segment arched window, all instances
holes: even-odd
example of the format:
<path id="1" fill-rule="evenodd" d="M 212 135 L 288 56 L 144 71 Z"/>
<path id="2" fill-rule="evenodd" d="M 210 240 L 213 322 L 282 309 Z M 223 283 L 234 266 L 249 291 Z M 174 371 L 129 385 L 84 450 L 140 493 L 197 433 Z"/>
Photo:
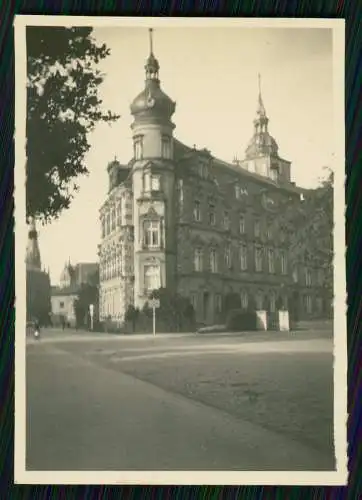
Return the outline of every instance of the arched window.
<path id="1" fill-rule="evenodd" d="M 240 267 L 242 271 L 244 271 L 246 270 L 248 266 L 247 265 L 248 256 L 247 255 L 247 246 L 246 244 L 242 244 L 240 247 Z"/>
<path id="2" fill-rule="evenodd" d="M 196 248 L 194 252 L 194 270 L 198 272 L 201 272 L 203 269 L 203 252 L 202 248 Z"/>
<path id="3" fill-rule="evenodd" d="M 210 252 L 210 264 L 211 272 L 213 273 L 217 273 L 218 269 L 217 260 L 217 253 L 216 249 L 211 249 Z"/>

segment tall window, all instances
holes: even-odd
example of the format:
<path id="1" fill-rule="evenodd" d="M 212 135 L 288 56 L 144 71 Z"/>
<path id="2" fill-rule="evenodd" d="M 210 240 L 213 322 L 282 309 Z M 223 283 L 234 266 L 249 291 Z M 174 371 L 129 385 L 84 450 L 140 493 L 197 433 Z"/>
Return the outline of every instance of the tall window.
<path id="1" fill-rule="evenodd" d="M 227 245 L 225 249 L 225 264 L 226 268 L 231 268 L 231 249 L 229 245 Z"/>
<path id="2" fill-rule="evenodd" d="M 210 264 L 211 272 L 213 273 L 217 273 L 217 254 L 216 249 L 211 249 L 210 252 Z"/>
<path id="3" fill-rule="evenodd" d="M 271 225 L 271 224 L 270 220 L 268 223 L 267 232 L 267 236 L 268 240 L 271 240 L 273 237 L 273 233 Z"/>
<path id="4" fill-rule="evenodd" d="M 179 179 L 178 182 L 178 187 L 179 203 L 182 204 L 184 200 L 184 190 L 183 179 Z"/>
<path id="5" fill-rule="evenodd" d="M 138 160 L 143 159 L 143 137 L 141 136 L 139 136 L 135 138 L 134 143 L 134 154 L 135 160 Z"/>
<path id="6" fill-rule="evenodd" d="M 293 282 L 296 283 L 298 282 L 298 268 L 296 266 L 293 268 L 292 279 L 293 277 Z"/>
<path id="7" fill-rule="evenodd" d="M 260 247 L 255 247 L 255 269 L 257 272 L 261 272 L 263 267 L 263 249 Z"/>
<path id="8" fill-rule="evenodd" d="M 168 136 L 163 136 L 162 139 L 162 157 L 166 159 L 170 159 L 171 157 L 171 138 Z"/>
<path id="9" fill-rule="evenodd" d="M 270 171 L 270 177 L 275 183 L 278 179 L 278 172 L 276 168 L 271 168 Z"/>
<path id="10" fill-rule="evenodd" d="M 217 313 L 220 313 L 222 310 L 222 299 L 221 294 L 216 294 L 215 297 L 215 309 Z"/>
<path id="11" fill-rule="evenodd" d="M 160 288 L 161 287 L 160 276 L 160 269 L 159 265 L 147 265 L 144 269 L 144 287 L 146 292 L 149 293 Z"/>
<path id="12" fill-rule="evenodd" d="M 158 175 L 152 175 L 151 178 L 151 190 L 154 191 L 160 191 L 161 187 L 160 186 L 160 176 Z"/>
<path id="13" fill-rule="evenodd" d="M 240 297 L 241 305 L 242 309 L 247 309 L 248 305 L 248 295 L 246 291 L 244 289 L 242 292 L 241 290 Z"/>
<path id="14" fill-rule="evenodd" d="M 246 270 L 247 268 L 247 246 L 245 245 L 241 245 L 240 250 L 240 266 L 242 271 Z"/>
<path id="15" fill-rule="evenodd" d="M 281 250 L 280 256 L 281 260 L 281 272 L 283 275 L 287 274 L 287 257 L 284 250 Z"/>
<path id="16" fill-rule="evenodd" d="M 269 298 L 269 304 L 270 312 L 274 313 L 275 311 L 276 313 L 276 295 L 274 291 L 272 291 Z"/>
<path id="17" fill-rule="evenodd" d="M 259 220 L 256 220 L 254 223 L 254 236 L 256 237 L 260 237 L 261 233 L 261 225 Z"/>
<path id="18" fill-rule="evenodd" d="M 145 247 L 150 248 L 156 248 L 160 247 L 160 225 L 159 221 L 144 221 L 144 226 L 143 224 L 144 232 L 144 243 Z"/>
<path id="19" fill-rule="evenodd" d="M 224 211 L 223 221 L 223 225 L 226 230 L 228 230 L 230 227 L 230 218 L 229 213 L 228 211 Z"/>
<path id="20" fill-rule="evenodd" d="M 215 204 L 209 204 L 209 221 L 211 226 L 215 226 L 216 222 Z"/>
<path id="21" fill-rule="evenodd" d="M 198 306 L 197 293 L 192 293 L 190 297 L 191 303 L 195 312 L 197 311 Z"/>
<path id="22" fill-rule="evenodd" d="M 194 267 L 195 271 L 200 272 L 203 270 L 203 252 L 201 248 L 196 248 L 194 254 Z"/>
<path id="23" fill-rule="evenodd" d="M 240 187 L 237 183 L 234 188 L 235 190 L 235 195 L 236 199 L 239 199 L 240 197 Z"/>
<path id="24" fill-rule="evenodd" d="M 201 220 L 201 211 L 200 202 L 197 200 L 195 200 L 194 205 L 194 212 L 193 210 L 194 219 L 195 221 L 200 222 Z"/>
<path id="25" fill-rule="evenodd" d="M 275 273 L 275 267 L 274 250 L 272 249 L 268 249 L 268 269 L 269 273 Z"/>
<path id="26" fill-rule="evenodd" d="M 245 234 L 245 218 L 244 216 L 240 216 L 239 223 L 239 230 L 240 234 Z"/>
<path id="27" fill-rule="evenodd" d="M 305 308 L 307 313 L 310 314 L 312 313 L 312 297 L 310 295 L 306 295 L 305 298 Z"/>
<path id="28" fill-rule="evenodd" d="M 312 279 L 311 270 L 308 268 L 306 268 L 305 271 L 305 280 L 306 286 L 311 286 L 312 284 Z"/>

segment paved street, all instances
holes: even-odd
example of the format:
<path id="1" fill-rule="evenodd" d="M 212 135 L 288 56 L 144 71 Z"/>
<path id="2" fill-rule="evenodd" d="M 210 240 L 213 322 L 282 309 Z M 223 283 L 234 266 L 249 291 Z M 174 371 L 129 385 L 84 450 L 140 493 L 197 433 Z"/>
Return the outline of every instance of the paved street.
<path id="1" fill-rule="evenodd" d="M 111 335 L 47 331 L 39 342 L 27 338 L 27 468 L 33 470 L 294 470 L 330 470 L 334 469 L 333 450 L 333 369 L 332 340 L 327 333 L 304 333 L 294 337 L 289 334 L 201 335 L 116 337 Z"/>

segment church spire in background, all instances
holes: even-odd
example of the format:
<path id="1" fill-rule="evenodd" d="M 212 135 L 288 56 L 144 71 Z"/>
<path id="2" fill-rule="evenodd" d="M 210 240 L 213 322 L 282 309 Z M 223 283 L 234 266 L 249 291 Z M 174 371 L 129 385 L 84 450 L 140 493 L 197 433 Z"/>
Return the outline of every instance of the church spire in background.
<path id="1" fill-rule="evenodd" d="M 38 234 L 36 228 L 36 223 L 34 218 L 32 217 L 29 222 L 28 240 L 26 252 L 26 264 L 27 268 L 36 269 L 40 271 L 41 269 L 41 265 L 40 252 L 38 242 Z"/>

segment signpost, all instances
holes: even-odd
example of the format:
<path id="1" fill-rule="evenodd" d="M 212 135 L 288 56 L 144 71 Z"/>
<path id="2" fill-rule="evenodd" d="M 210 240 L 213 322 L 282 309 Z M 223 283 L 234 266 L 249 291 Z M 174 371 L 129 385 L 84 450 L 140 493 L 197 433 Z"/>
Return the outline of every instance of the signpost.
<path id="1" fill-rule="evenodd" d="M 90 321 L 90 328 L 93 332 L 94 324 L 94 305 L 92 304 L 89 305 Z"/>
<path id="2" fill-rule="evenodd" d="M 160 306 L 160 300 L 158 299 L 151 299 L 149 303 L 149 304 L 153 311 L 153 334 L 155 337 L 156 333 L 156 308 L 159 308 Z"/>

